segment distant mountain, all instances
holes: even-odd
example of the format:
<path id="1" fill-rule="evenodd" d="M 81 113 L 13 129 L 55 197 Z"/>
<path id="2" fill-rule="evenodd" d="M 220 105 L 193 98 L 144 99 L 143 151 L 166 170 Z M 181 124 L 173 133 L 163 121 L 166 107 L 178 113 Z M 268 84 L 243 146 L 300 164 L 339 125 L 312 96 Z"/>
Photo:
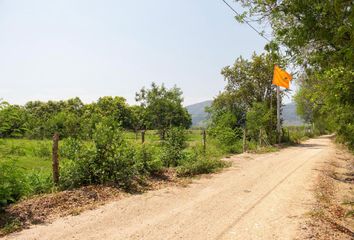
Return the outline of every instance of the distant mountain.
<path id="1" fill-rule="evenodd" d="M 206 101 L 187 106 L 186 107 L 188 111 L 192 117 L 192 126 L 195 127 L 202 127 L 206 126 L 206 122 L 208 115 L 209 114 L 205 112 L 205 107 L 207 107 L 211 106 L 212 102 L 212 100 L 207 100 L 209 101 Z M 293 103 L 285 104 L 282 109 L 282 114 L 283 122 L 284 126 L 296 126 L 303 125 L 304 123 L 302 119 L 297 115 L 296 110 L 296 104 L 292 102 Z"/>
<path id="2" fill-rule="evenodd" d="M 212 100 L 207 100 L 209 101 L 206 101 L 190 105 L 186 107 L 188 111 L 192 118 L 192 126 L 195 127 L 202 127 L 206 126 L 206 122 L 208 115 L 209 114 L 205 112 L 205 108 L 211 106 L 212 102 Z"/>

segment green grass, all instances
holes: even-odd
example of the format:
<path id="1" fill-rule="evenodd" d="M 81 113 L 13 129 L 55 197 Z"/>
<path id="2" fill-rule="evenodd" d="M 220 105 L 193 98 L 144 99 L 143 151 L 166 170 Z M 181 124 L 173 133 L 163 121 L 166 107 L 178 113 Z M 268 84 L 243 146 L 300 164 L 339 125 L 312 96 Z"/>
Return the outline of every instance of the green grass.
<path id="1" fill-rule="evenodd" d="M 27 170 L 32 170 L 51 171 L 51 140 L 39 140 L 17 139 L 0 139 L 0 161 L 16 161 L 17 165 Z"/>

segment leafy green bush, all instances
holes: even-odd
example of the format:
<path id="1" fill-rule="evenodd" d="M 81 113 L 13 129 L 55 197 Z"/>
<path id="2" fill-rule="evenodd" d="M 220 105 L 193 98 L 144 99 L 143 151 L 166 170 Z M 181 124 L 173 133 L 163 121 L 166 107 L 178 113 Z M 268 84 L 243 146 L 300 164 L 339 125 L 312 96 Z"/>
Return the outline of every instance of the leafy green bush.
<path id="1" fill-rule="evenodd" d="M 76 138 L 69 137 L 60 142 L 60 148 L 59 146 L 60 156 L 63 158 L 75 158 L 75 157 L 80 151 L 83 144 L 84 143 L 80 140 Z"/>
<path id="2" fill-rule="evenodd" d="M 90 145 L 79 144 L 75 151 L 67 151 L 69 160 L 63 162 L 61 177 L 61 186 L 64 188 L 71 188 L 91 184 L 113 184 L 125 188 L 129 188 L 135 180 L 139 180 L 142 175 L 152 173 L 160 170 L 162 163 L 155 156 L 154 149 L 146 147 L 139 148 L 126 142 L 123 137 L 124 136 L 121 128 L 111 124 L 107 120 L 96 125 L 96 128 L 93 133 L 93 143 Z M 71 141 L 71 146 L 74 144 Z"/>
<path id="3" fill-rule="evenodd" d="M 11 161 L 12 162 L 7 162 L 3 161 L 5 162 L 0 162 L 0 208 L 10 203 L 16 202 L 18 200 L 29 192 L 29 187 L 27 182 L 26 177 L 22 170 L 17 166 L 15 162 Z"/>
<path id="4" fill-rule="evenodd" d="M 29 194 L 31 195 L 36 194 L 40 194 L 50 192 L 53 187 L 52 177 L 50 173 L 42 171 L 32 171 L 27 174 L 26 175 L 26 180 L 28 184 L 29 188 Z"/>
<path id="5" fill-rule="evenodd" d="M 177 167 L 177 174 L 180 176 L 191 176 L 195 175 L 215 172 L 217 170 L 226 166 L 226 163 L 221 160 L 217 158 L 213 158 L 203 154 L 201 150 L 195 149 L 191 152 L 187 153 L 182 161 L 181 160 L 180 166 Z"/>
<path id="6" fill-rule="evenodd" d="M 183 150 L 187 147 L 186 142 L 186 134 L 184 129 L 183 128 L 179 128 L 175 127 L 177 128 L 172 128 L 167 131 L 167 136 L 166 141 L 163 142 L 162 149 L 162 153 L 161 158 L 165 166 L 169 167 L 172 166 L 178 166 L 180 161 L 183 159 L 184 155 Z"/>
<path id="7" fill-rule="evenodd" d="M 237 128 L 238 129 L 233 129 L 230 127 L 221 126 L 217 126 L 211 129 L 210 130 L 210 136 L 216 140 L 219 147 L 223 149 L 224 152 L 229 153 L 238 153 L 242 152 L 242 143 L 241 138 L 242 134 L 242 130 Z"/>
<path id="8" fill-rule="evenodd" d="M 155 146 L 151 146 L 144 144 L 145 145 L 136 146 L 136 150 L 137 158 L 136 156 L 137 162 L 137 167 L 139 172 L 143 175 L 158 174 L 156 173 L 162 172 L 161 171 L 163 167 L 163 163 L 161 160 L 159 148 Z"/>
<path id="9" fill-rule="evenodd" d="M 39 194 L 49 192 L 53 186 L 50 173 L 44 172 L 40 172 L 32 171 L 28 173 L 25 172 L 24 169 L 20 168 L 15 161 L 11 160 L 4 160 L 0 162 L 0 207 L 4 207 L 8 204 L 13 203 L 19 200 L 23 197 L 35 194 Z"/>

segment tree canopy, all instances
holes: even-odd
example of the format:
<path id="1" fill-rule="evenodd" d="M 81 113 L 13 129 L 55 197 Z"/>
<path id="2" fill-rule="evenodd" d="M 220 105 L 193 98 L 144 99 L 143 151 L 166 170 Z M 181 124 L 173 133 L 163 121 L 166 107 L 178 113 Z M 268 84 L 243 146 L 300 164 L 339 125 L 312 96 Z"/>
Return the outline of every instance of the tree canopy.
<path id="1" fill-rule="evenodd" d="M 181 90 L 175 86 L 174 88 L 168 89 L 163 85 L 159 86 L 152 82 L 150 90 L 144 87 L 139 91 L 141 92 L 136 93 L 136 101 L 141 103 L 141 107 L 145 109 L 145 115 L 148 121 L 148 127 L 152 129 L 158 129 L 161 137 L 163 139 L 168 128 L 173 127 L 182 127 L 186 128 L 190 127 L 191 123 L 191 117 L 186 109 L 182 106 L 183 99 Z"/>
<path id="2" fill-rule="evenodd" d="M 299 111 L 307 121 L 313 123 L 322 130 L 335 131 L 340 139 L 354 147 L 354 99 L 353 95 L 354 89 L 353 73 L 354 65 L 354 36 L 353 25 L 354 21 L 353 2 L 346 0 L 323 0 L 319 1 L 315 0 L 302 1 L 284 0 L 280 1 L 272 0 L 263 1 L 253 0 L 238 0 L 249 11 L 243 15 L 244 19 L 253 20 L 260 22 L 269 22 L 272 27 L 275 43 L 284 46 L 293 63 L 299 65 L 300 89 L 295 98 Z"/>

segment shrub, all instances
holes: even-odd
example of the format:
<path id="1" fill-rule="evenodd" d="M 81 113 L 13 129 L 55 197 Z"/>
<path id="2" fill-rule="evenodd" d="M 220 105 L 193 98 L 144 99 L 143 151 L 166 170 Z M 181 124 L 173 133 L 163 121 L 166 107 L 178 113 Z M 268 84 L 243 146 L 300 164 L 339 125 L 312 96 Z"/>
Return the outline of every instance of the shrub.
<path id="1" fill-rule="evenodd" d="M 210 130 L 210 136 L 216 140 L 219 147 L 223 149 L 224 152 L 231 153 L 238 153 L 242 152 L 242 142 L 241 138 L 242 134 L 242 130 L 238 128 L 234 129 L 230 127 L 222 126 L 217 126 L 211 129 Z"/>
<path id="2" fill-rule="evenodd" d="M 51 174 L 43 171 L 30 171 L 26 176 L 26 180 L 28 184 L 29 188 L 29 194 L 40 194 L 50 192 L 50 191 L 53 187 L 52 177 Z"/>
<path id="3" fill-rule="evenodd" d="M 61 141 L 61 145 L 59 149 L 60 153 L 60 156 L 64 158 L 76 158 L 77 155 L 80 151 L 83 144 L 80 140 L 76 138 L 69 137 Z"/>
<path id="4" fill-rule="evenodd" d="M 18 200 L 29 192 L 29 187 L 27 182 L 26 177 L 22 170 L 17 166 L 15 162 L 11 161 L 12 162 L 7 162 L 3 161 L 5 162 L 0 162 L 0 208 L 10 203 L 16 202 Z"/>
<path id="5" fill-rule="evenodd" d="M 191 176 L 195 175 L 215 172 L 217 170 L 226 166 L 226 163 L 221 160 L 217 158 L 208 157 L 208 156 L 203 154 L 195 148 L 193 151 L 185 155 L 185 158 L 181 161 L 181 165 L 177 168 L 177 174 L 180 176 Z"/>
<path id="6" fill-rule="evenodd" d="M 159 152 L 157 147 L 144 144 L 136 147 L 137 153 L 137 166 L 139 173 L 143 174 L 144 175 L 156 174 L 160 172 L 162 172 L 161 171 L 163 167 L 163 162 L 161 161 L 160 152 Z"/>
<path id="7" fill-rule="evenodd" d="M 136 149 L 127 143 L 123 138 L 123 133 L 120 127 L 113 125 L 108 121 L 104 121 L 96 125 L 96 128 L 93 133 L 93 144 L 88 146 L 83 146 L 83 144 L 78 148 L 79 152 L 71 152 L 72 156 L 68 156 L 69 160 L 64 162 L 62 173 L 61 184 L 63 188 L 70 188 L 94 183 L 97 184 L 114 184 L 124 188 L 128 188 L 132 185 L 133 181 L 139 177 L 138 160 L 138 155 Z"/>
<path id="8" fill-rule="evenodd" d="M 179 128 L 175 127 L 177 128 L 172 128 L 167 131 L 167 137 L 162 146 L 162 153 L 161 158 L 164 165 L 168 167 L 173 166 L 178 166 L 180 161 L 184 156 L 183 150 L 186 148 L 186 134 L 184 129 L 183 128 Z"/>

